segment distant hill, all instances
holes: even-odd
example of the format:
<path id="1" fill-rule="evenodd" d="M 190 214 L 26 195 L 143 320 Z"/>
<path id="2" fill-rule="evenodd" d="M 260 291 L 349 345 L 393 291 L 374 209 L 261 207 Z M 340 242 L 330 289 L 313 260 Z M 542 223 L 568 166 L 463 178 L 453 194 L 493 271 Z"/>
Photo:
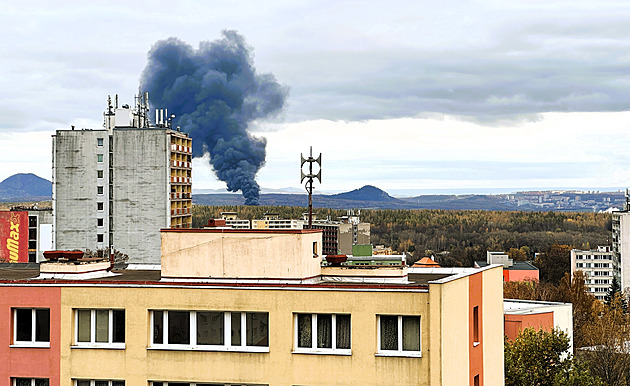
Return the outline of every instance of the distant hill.
<path id="1" fill-rule="evenodd" d="M 11 201 L 35 201 L 52 200 L 52 183 L 45 179 L 37 176 L 31 173 L 26 174 L 20 173 L 9 177 L 0 183 L 0 201 L 10 202 Z"/>
<path id="2" fill-rule="evenodd" d="M 376 187 L 370 185 L 366 185 L 359 189 L 356 189 L 352 191 L 328 196 L 330 198 L 338 199 L 343 200 L 366 201 L 379 202 L 390 202 L 394 203 L 400 201 L 397 199 L 392 197 L 384 191 Z"/>
<path id="3" fill-rule="evenodd" d="M 313 206 L 317 208 L 346 209 L 356 208 L 363 209 L 428 209 L 526 211 L 574 211 L 593 212 L 602 211 L 612 207 L 619 208 L 623 207 L 624 197 L 622 192 L 542 191 L 519 192 L 507 194 L 487 195 L 425 195 L 413 197 L 395 198 L 377 187 L 368 185 L 361 188 L 348 192 L 331 195 L 313 194 Z M 307 194 L 260 194 L 259 205 L 278 206 L 297 206 L 306 207 L 308 203 Z M 244 205 L 244 200 L 240 194 L 193 194 L 193 203 L 199 205 Z"/>

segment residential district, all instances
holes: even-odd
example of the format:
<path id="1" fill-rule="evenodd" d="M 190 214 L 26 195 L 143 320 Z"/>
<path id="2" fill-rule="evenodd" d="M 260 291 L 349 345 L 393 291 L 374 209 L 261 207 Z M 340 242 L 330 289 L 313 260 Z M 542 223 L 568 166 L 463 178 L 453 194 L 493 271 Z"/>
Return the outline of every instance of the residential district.
<path id="1" fill-rule="evenodd" d="M 501 251 L 487 251 L 487 259 L 467 268 L 442 268 L 428 256 L 408 267 L 404 255 L 397 255 L 388 247 L 370 245 L 370 224 L 360 221 L 360 211 L 350 211 L 342 219 L 310 219 L 284 219 L 270 212 L 260 219 L 239 219 L 236 212 L 223 212 L 220 218 L 210 218 L 204 228 L 192 228 L 192 143 L 188 135 L 172 127 L 165 111 L 158 109 L 153 123 L 149 118 L 148 95 L 137 95 L 133 107 L 108 101 L 102 129 L 58 129 L 53 138 L 53 209 L 17 207 L 0 213 L 0 326 L 0 385 L 26 386 L 231 385 L 504 385 L 504 339 L 513 340 L 527 327 L 562 330 L 573 344 L 572 303 L 503 299 L 503 282 L 537 280 L 539 270 L 529 262 L 514 261 Z M 572 271 L 583 271 L 588 291 L 602 300 L 616 279 L 624 289 L 630 285 L 630 211 L 613 212 L 612 245 L 584 251 L 571 250 Z"/>

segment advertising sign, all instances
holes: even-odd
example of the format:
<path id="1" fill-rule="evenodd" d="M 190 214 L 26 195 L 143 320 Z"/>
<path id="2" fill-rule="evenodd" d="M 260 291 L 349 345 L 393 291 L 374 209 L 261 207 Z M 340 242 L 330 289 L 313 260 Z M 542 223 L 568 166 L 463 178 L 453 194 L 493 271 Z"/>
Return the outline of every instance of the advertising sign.
<path id="1" fill-rule="evenodd" d="M 21 262 L 28 262 L 28 211 L 0 211 L 0 262 L 10 262 L 14 263 Z"/>

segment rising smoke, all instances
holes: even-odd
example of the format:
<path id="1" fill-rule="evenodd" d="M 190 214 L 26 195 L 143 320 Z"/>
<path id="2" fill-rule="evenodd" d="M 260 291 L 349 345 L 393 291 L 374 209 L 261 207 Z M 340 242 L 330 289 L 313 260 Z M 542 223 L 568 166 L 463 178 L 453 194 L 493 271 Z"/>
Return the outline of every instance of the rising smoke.
<path id="1" fill-rule="evenodd" d="M 179 125 L 193 139 L 193 157 L 200 157 L 209 152 L 211 165 L 219 179 L 226 182 L 228 191 L 241 191 L 248 205 L 257 205 L 260 188 L 254 177 L 265 162 L 266 139 L 254 137 L 247 131 L 250 123 L 256 119 L 272 117 L 282 110 L 288 92 L 286 87 L 281 86 L 272 74 L 257 74 L 253 62 L 251 48 L 247 46 L 243 37 L 235 31 L 223 31 L 223 38 L 210 42 L 201 42 L 198 50 L 176 38 L 171 38 L 155 43 L 148 54 L 148 62 L 143 72 L 141 82 L 143 89 L 148 91 L 152 105 L 167 109 L 176 115 L 173 125 Z"/>

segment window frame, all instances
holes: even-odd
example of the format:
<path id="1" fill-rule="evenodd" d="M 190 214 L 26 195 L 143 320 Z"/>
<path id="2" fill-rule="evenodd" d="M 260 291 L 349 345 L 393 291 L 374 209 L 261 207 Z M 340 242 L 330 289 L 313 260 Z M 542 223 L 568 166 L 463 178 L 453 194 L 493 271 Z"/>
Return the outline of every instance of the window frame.
<path id="1" fill-rule="evenodd" d="M 73 378 L 72 381 L 73 386 L 79 386 L 79 382 L 89 382 L 89 386 L 95 386 L 95 382 L 107 382 L 108 386 L 113 386 L 114 382 L 118 383 L 122 383 L 122 385 L 125 385 L 125 380 L 121 380 L 93 379 L 85 379 Z"/>
<path id="2" fill-rule="evenodd" d="M 181 350 L 206 351 L 256 352 L 263 353 L 269 353 L 269 325 L 267 326 L 267 346 L 255 346 L 247 345 L 247 314 L 254 313 L 260 313 L 267 314 L 267 323 L 269 323 L 269 312 L 265 311 L 245 311 L 211 310 L 164 310 L 157 309 L 149 311 L 150 325 L 150 336 L 148 349 L 163 350 Z M 209 345 L 197 344 L 197 312 L 218 312 L 223 313 L 223 345 Z M 189 316 L 189 344 L 178 344 L 168 343 L 168 312 L 188 312 Z M 240 324 L 241 334 L 240 345 L 232 345 L 231 340 L 231 326 L 232 314 L 240 314 Z M 162 343 L 154 343 L 154 312 L 162 312 Z"/>
<path id="3" fill-rule="evenodd" d="M 385 314 L 381 315 L 377 315 L 377 352 L 374 356 L 386 356 L 409 357 L 422 357 L 422 319 L 420 315 L 394 315 Z M 397 316 L 397 350 L 381 350 L 381 316 Z M 403 350 L 403 317 L 413 317 L 418 319 L 419 333 L 419 344 L 420 346 L 418 351 L 414 350 Z"/>
<path id="4" fill-rule="evenodd" d="M 31 385 L 31 386 L 35 386 L 36 384 L 36 380 L 44 380 L 48 381 L 48 385 L 50 385 L 50 379 L 48 378 L 38 378 L 20 377 L 11 377 L 11 385 L 13 386 L 17 386 L 17 381 L 18 379 L 22 379 L 29 380 Z"/>
<path id="5" fill-rule="evenodd" d="M 12 332 L 12 343 L 9 347 L 21 347 L 44 348 L 50 348 L 50 308 L 40 307 L 16 307 L 12 309 L 12 321 L 13 325 Z M 31 339 L 27 341 L 17 339 L 18 334 L 17 311 L 20 310 L 31 310 Z M 36 341 L 37 315 L 36 310 L 47 310 L 49 315 L 48 319 L 48 341 Z"/>
<path id="6" fill-rule="evenodd" d="M 126 313 L 124 309 L 100 309 L 79 308 L 73 309 L 74 321 L 74 343 L 72 348 L 87 348 L 110 349 L 126 349 Z M 108 342 L 96 342 L 96 311 L 104 311 L 108 311 Z M 114 320 L 113 315 L 114 311 L 124 311 L 125 342 L 113 342 L 113 326 Z M 90 311 L 90 342 L 83 342 L 79 341 L 79 321 L 78 312 L 81 311 Z"/>
<path id="7" fill-rule="evenodd" d="M 323 312 L 319 313 L 306 313 L 298 312 L 293 314 L 294 332 L 294 346 L 292 354 L 312 354 L 335 355 L 352 355 L 352 319 L 350 313 L 327 313 Z M 331 348 L 317 348 L 317 315 L 332 315 L 331 327 L 332 337 L 332 341 Z M 350 316 L 350 349 L 337 348 L 337 329 L 336 320 L 338 315 Z M 299 315 L 311 315 L 311 347 L 299 347 L 298 341 L 299 337 L 298 324 L 298 319 Z"/>
<path id="8" fill-rule="evenodd" d="M 103 147 L 104 145 L 104 138 L 100 137 L 97 137 L 97 147 Z"/>

